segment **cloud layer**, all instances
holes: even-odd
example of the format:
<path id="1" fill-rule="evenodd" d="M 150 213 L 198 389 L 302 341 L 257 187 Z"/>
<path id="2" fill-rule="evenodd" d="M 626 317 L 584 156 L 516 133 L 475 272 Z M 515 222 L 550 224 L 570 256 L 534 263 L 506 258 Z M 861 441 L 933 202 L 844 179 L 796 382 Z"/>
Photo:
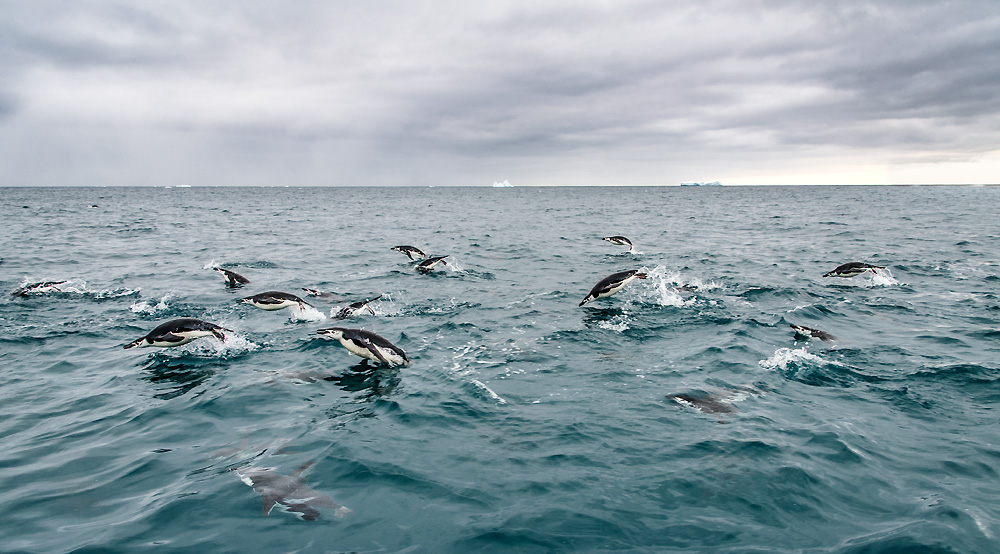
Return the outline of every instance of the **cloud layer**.
<path id="1" fill-rule="evenodd" d="M 1000 5 L 993 0 L 828 2 L 707 0 L 702 2 L 537 0 L 532 2 L 303 2 L 280 6 L 265 2 L 10 2 L 0 30 L 0 185 L 433 185 L 486 185 L 506 179 L 521 185 L 672 184 L 682 181 L 719 179 L 727 183 L 836 182 L 1000 182 Z"/>

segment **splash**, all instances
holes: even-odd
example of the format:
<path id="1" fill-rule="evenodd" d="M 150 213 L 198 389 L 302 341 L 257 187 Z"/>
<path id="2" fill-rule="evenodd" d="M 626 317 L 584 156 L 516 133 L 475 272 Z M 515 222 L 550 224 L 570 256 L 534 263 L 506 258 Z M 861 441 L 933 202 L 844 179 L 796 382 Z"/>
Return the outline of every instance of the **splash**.
<path id="1" fill-rule="evenodd" d="M 172 294 L 168 293 L 161 298 L 155 305 L 150 305 L 150 303 L 145 301 L 138 301 L 132 304 L 129 308 L 133 313 L 151 315 L 153 315 L 169 309 L 168 301 L 172 296 Z"/>
<path id="2" fill-rule="evenodd" d="M 290 314 L 290 318 L 295 321 L 322 321 L 327 319 L 327 316 L 314 307 L 307 305 L 305 306 L 293 306 L 289 308 Z"/>
<path id="3" fill-rule="evenodd" d="M 693 297 L 685 299 L 681 292 L 685 289 L 691 289 L 702 290 L 716 287 L 719 285 L 710 284 L 706 285 L 697 279 L 684 279 L 677 271 L 669 271 L 663 266 L 658 266 L 647 272 L 647 281 L 652 285 L 646 287 L 642 297 L 651 300 L 658 305 L 665 306 L 681 307 L 693 305 L 697 299 Z"/>
<path id="4" fill-rule="evenodd" d="M 628 319 L 626 315 L 616 315 L 609 320 L 597 322 L 599 327 L 605 329 L 618 332 L 623 332 L 629 329 L 631 327 L 627 324 Z"/>
<path id="5" fill-rule="evenodd" d="M 768 359 L 759 361 L 759 366 L 768 370 L 786 370 L 790 363 L 809 362 L 821 365 L 827 365 L 844 366 L 839 362 L 826 360 L 814 354 L 809 353 L 805 347 L 796 349 L 784 348 L 777 349 L 773 355 Z"/>
<path id="6" fill-rule="evenodd" d="M 887 268 L 880 268 L 867 273 L 866 274 L 866 282 L 868 287 L 874 287 L 899 285 L 899 283 L 892 275 L 891 271 Z"/>

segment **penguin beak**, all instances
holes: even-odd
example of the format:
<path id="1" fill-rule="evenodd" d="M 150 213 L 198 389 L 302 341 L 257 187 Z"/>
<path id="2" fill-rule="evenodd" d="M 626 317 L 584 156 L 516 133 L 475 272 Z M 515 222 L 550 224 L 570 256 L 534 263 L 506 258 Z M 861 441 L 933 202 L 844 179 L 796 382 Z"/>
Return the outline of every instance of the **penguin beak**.
<path id="1" fill-rule="evenodd" d="M 124 349 L 129 349 L 134 348 L 140 345 L 144 339 L 144 337 L 135 340 L 123 346 Z"/>
<path id="2" fill-rule="evenodd" d="M 647 278 L 647 274 L 645 273 L 638 273 L 634 274 L 634 277 L 640 279 L 645 279 Z"/>

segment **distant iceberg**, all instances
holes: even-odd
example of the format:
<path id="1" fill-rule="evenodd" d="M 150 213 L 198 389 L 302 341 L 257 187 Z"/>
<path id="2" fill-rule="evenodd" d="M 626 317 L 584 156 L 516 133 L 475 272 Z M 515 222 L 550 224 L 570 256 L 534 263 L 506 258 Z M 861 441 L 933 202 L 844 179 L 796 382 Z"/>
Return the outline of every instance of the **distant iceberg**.
<path id="1" fill-rule="evenodd" d="M 722 186 L 722 183 L 718 181 L 712 181 L 710 182 L 683 182 L 679 184 L 682 186 Z"/>
<path id="2" fill-rule="evenodd" d="M 515 185 L 510 184 L 508 180 L 506 180 L 502 182 L 497 182 L 495 181 L 492 186 L 492 187 L 497 188 L 503 188 L 512 187 Z"/>

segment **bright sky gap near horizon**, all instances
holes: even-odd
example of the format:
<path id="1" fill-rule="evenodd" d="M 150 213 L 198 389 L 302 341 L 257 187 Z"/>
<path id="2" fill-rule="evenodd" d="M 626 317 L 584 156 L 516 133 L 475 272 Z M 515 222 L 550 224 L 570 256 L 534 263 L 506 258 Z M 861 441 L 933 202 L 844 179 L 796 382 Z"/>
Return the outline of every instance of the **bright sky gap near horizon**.
<path id="1" fill-rule="evenodd" d="M 293 5 L 261 2 L 43 2 L 2 2 L 0 44 L 0 186 L 121 185 L 252 185 L 291 186 L 488 185 L 506 180 L 515 185 L 661 185 L 718 180 L 725 184 L 994 184 L 1000 180 L 1000 5 L 996 0 L 895 0 L 812 2 L 784 0 L 676 2 L 629 1 L 369 2 L 300 2 Z"/>

